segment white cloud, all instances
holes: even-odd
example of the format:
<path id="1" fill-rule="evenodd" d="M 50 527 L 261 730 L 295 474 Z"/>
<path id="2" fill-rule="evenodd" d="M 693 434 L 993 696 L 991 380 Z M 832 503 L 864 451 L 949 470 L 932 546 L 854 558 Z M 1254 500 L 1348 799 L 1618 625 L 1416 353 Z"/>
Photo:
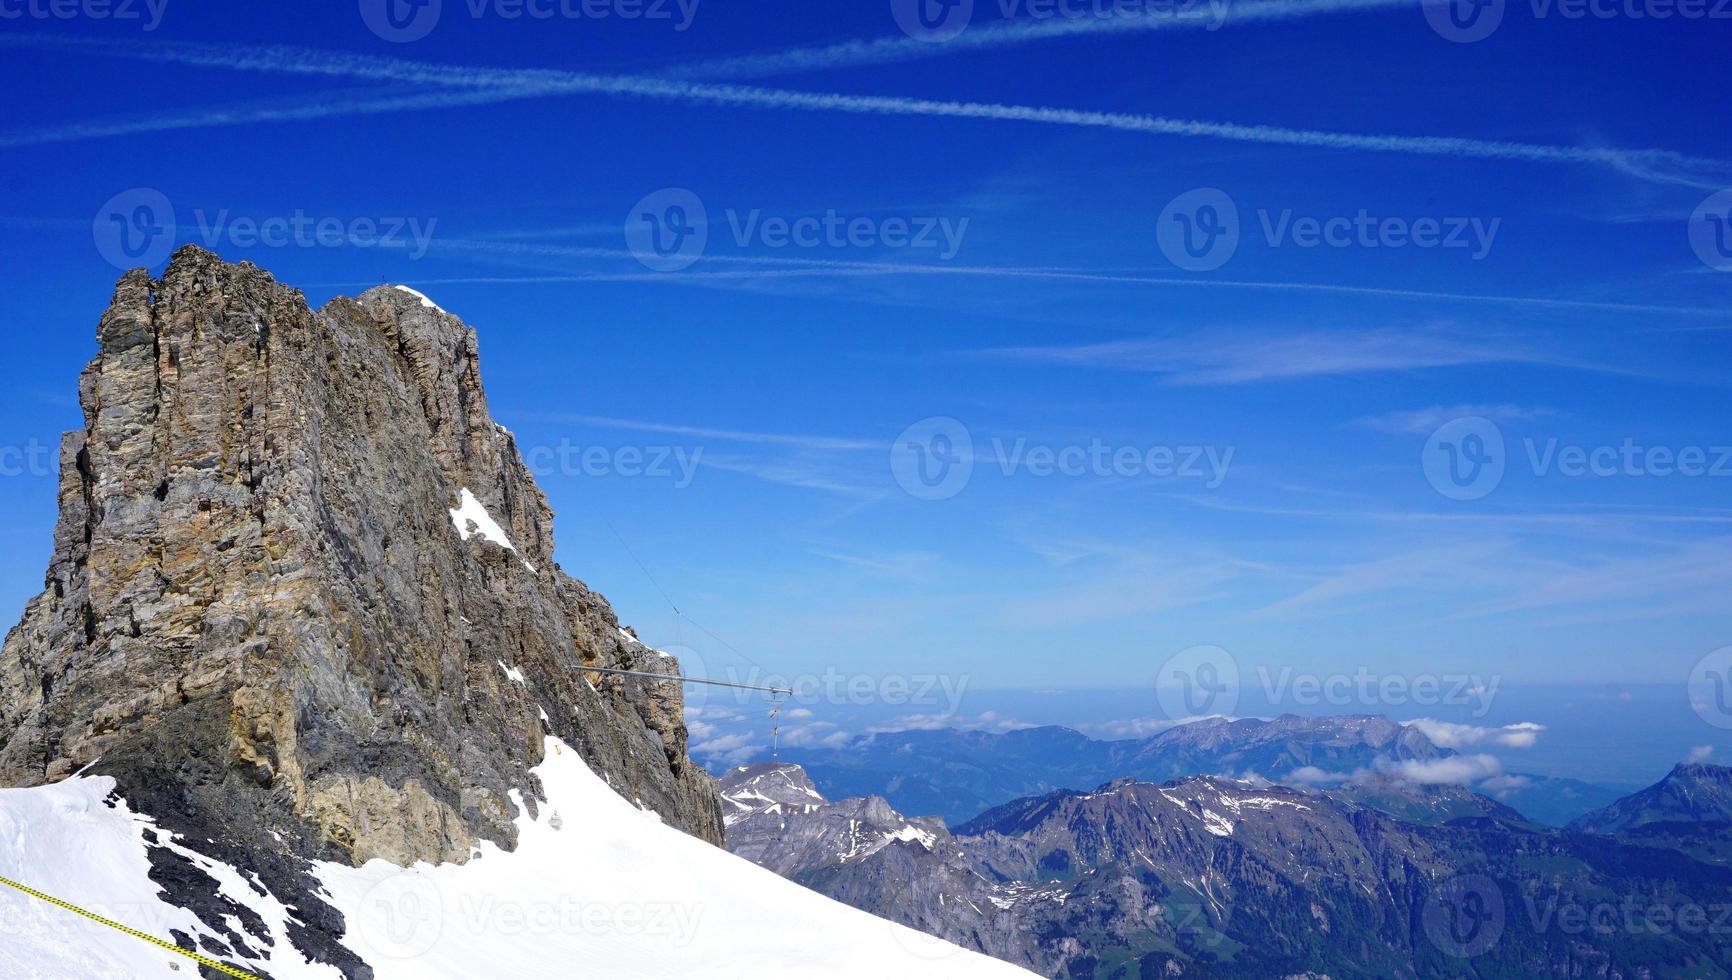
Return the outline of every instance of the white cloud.
<path id="1" fill-rule="evenodd" d="M 1512 791 L 1525 787 L 1531 783 L 1531 779 L 1526 776 L 1511 774 L 1504 774 L 1489 778 L 1480 783 L 1476 788 L 1479 792 L 1488 793 L 1497 798 L 1504 798 Z"/>
<path id="2" fill-rule="evenodd" d="M 1485 727 L 1439 721 L 1427 717 L 1406 722 L 1406 726 L 1417 729 L 1436 745 L 1444 748 L 1459 749 L 1480 745 L 1520 749 L 1533 747 L 1545 726 L 1531 722 L 1524 722 L 1498 727 Z"/>
<path id="3" fill-rule="evenodd" d="M 1379 770 L 1409 781 L 1426 785 L 1444 784 L 1465 785 L 1503 774 L 1501 764 L 1494 756 L 1482 755 L 1459 756 L 1430 760 L 1407 760 L 1400 762 L 1383 762 L 1378 765 Z"/>
<path id="4" fill-rule="evenodd" d="M 713 738 L 691 746 L 691 754 L 729 765 L 744 764 L 766 755 L 764 746 L 754 741 L 754 736 L 749 733 L 737 733 Z"/>
<path id="5" fill-rule="evenodd" d="M 1330 772 L 1315 766 L 1307 765 L 1294 770 L 1285 777 L 1283 782 L 1307 786 L 1328 786 L 1338 784 L 1350 778 L 1348 773 Z"/>
<path id="6" fill-rule="evenodd" d="M 1689 753 L 1688 760 L 1691 763 L 1702 763 L 1707 761 L 1712 754 L 1714 749 L 1713 745 L 1700 745 L 1692 748 Z"/>

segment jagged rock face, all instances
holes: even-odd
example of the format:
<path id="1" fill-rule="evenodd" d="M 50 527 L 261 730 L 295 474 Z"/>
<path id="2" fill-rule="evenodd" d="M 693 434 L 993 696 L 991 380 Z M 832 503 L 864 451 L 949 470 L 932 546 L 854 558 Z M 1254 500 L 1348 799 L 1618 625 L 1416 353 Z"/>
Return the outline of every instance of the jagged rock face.
<path id="1" fill-rule="evenodd" d="M 310 311 L 302 295 L 248 264 L 230 265 L 191 245 L 178 252 L 160 281 L 137 269 L 122 278 L 98 329 L 100 349 L 81 379 L 85 429 L 66 435 L 61 452 L 60 515 L 45 592 L 31 603 L 0 654 L 0 784 L 25 785 L 58 779 L 87 766 L 118 778 L 122 794 L 169 826 L 256 842 L 281 833 L 287 852 L 338 860 L 465 861 L 478 837 L 514 845 L 510 790 L 537 798 L 528 769 L 539 762 L 544 728 L 580 748 L 591 768 L 672 824 L 718 844 L 723 834 L 714 781 L 688 760 L 679 685 L 582 674 L 584 664 L 677 673 L 677 664 L 624 634 L 607 602 L 553 563 L 552 513 L 506 432 L 488 416 L 474 331 L 412 292 L 384 286 Z M 469 492 L 498 530 L 453 519 Z"/>

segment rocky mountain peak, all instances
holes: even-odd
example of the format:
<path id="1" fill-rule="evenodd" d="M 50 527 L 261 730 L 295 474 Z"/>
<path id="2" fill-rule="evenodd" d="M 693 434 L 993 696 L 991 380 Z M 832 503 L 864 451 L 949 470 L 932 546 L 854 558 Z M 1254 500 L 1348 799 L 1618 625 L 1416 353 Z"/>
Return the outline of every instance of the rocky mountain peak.
<path id="1" fill-rule="evenodd" d="M 607 602 L 553 562 L 552 510 L 519 456 L 515 440 L 487 411 L 476 332 L 417 293 L 387 285 L 310 310 L 303 295 L 257 268 L 187 245 L 156 280 L 140 269 L 123 275 L 97 328 L 98 350 L 79 382 L 85 424 L 62 440 L 58 522 L 45 586 L 0 650 L 0 785 L 36 785 L 85 769 L 114 777 L 124 798 L 174 832 L 225 842 L 236 865 L 258 869 L 277 894 L 306 894 L 305 860 L 466 861 L 480 838 L 514 846 L 514 790 L 533 808 L 540 794 L 532 774 L 549 733 L 578 748 L 592 770 L 674 826 L 719 844 L 723 833 L 714 781 L 688 760 L 679 686 L 584 673 L 586 665 L 675 673 L 678 665 L 624 634 Z"/>

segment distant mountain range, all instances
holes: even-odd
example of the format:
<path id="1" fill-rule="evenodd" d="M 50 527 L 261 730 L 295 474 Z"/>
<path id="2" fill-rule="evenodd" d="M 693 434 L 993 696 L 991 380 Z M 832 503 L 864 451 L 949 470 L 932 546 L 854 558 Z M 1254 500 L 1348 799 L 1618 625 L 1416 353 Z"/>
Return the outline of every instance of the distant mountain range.
<path id="1" fill-rule="evenodd" d="M 1278 782 L 1323 781 L 1324 785 L 1363 780 L 1370 774 L 1405 771 L 1458 754 L 1438 745 L 1418 729 L 1375 715 L 1312 717 L 1285 715 L 1270 720 L 1210 718 L 1180 725 L 1145 740 L 1097 740 L 1067 728 L 1050 726 L 995 733 L 949 729 L 906 731 L 858 736 L 836 746 L 784 748 L 781 758 L 804 766 L 820 792 L 832 799 L 881 796 L 902 812 L 934 814 L 953 827 L 1007 801 L 1064 789 L 1084 789 L 1122 778 L 1159 782 L 1190 775 L 1254 776 Z M 1621 791 L 1574 780 L 1523 774 L 1504 774 L 1487 792 L 1529 818 L 1555 827 L 1618 798 Z"/>
<path id="2" fill-rule="evenodd" d="M 1587 832 L 1612 834 L 1629 832 L 1671 823 L 1695 824 L 1732 822 L 1732 767 L 1703 764 L 1679 764 L 1660 782 L 1593 812 L 1583 815 L 1571 823 L 1571 828 Z"/>
<path id="3" fill-rule="evenodd" d="M 1061 790 L 1011 801 L 947 831 L 936 820 L 904 817 L 882 799 L 825 800 L 800 766 L 783 763 L 738 768 L 721 778 L 729 849 L 848 904 L 1056 978 L 1115 980 L 1155 977 L 1732 977 L 1732 865 L 1727 832 L 1732 768 L 1682 765 L 1660 783 L 1584 817 L 1571 830 L 1541 827 L 1494 800 L 1454 787 L 1426 787 L 1379 775 L 1331 789 L 1288 788 L 1250 779 L 1192 776 L 1162 782 L 1117 779 L 1088 792 Z"/>

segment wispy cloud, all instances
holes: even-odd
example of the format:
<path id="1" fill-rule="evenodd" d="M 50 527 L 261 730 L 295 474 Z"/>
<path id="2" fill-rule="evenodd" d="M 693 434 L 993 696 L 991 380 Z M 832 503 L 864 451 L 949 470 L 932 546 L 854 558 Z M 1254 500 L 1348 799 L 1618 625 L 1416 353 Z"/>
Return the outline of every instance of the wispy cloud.
<path id="1" fill-rule="evenodd" d="M 1502 538 L 1468 538 L 1444 545 L 1403 551 L 1334 568 L 1317 577 L 1307 588 L 1256 611 L 1257 618 L 1338 615 L 1357 612 L 1372 600 L 1385 611 L 1398 599 L 1421 599 L 1434 608 L 1445 602 L 1443 620 L 1469 619 L 1553 609 L 1560 618 L 1540 625 L 1614 618 L 1647 618 L 1724 609 L 1724 593 L 1732 586 L 1732 538 L 1719 537 L 1671 544 L 1657 540 L 1634 541 L 1630 554 L 1546 557 Z M 1585 525 L 1583 531 L 1603 546 L 1614 541 L 1607 529 L 1616 519 L 1600 518 L 1597 532 Z"/>
<path id="2" fill-rule="evenodd" d="M 887 489 L 852 480 L 846 474 L 840 473 L 834 465 L 822 460 L 795 458 L 770 459 L 706 452 L 700 466 L 749 476 L 766 482 L 833 493 L 868 501 L 880 499 L 890 493 Z"/>
<path id="3" fill-rule="evenodd" d="M 1732 172 L 1732 162 L 1695 157 L 1668 150 L 1553 145 L 1459 137 L 1353 133 L 1042 106 L 803 91 L 635 75 L 609 75 L 546 69 L 511 69 L 459 66 L 282 46 L 247 47 L 164 42 L 122 44 L 41 34 L 0 35 L 0 44 L 78 49 L 91 53 L 200 67 L 436 85 L 451 90 L 390 98 L 371 106 L 352 99 L 337 107 L 316 97 L 293 118 L 315 118 L 364 112 L 391 112 L 560 95 L 584 94 L 642 98 L 740 108 L 982 120 L 1086 128 L 1275 145 L 1425 156 L 1601 166 L 1643 179 L 1703 188 L 1719 188 Z M 219 108 L 156 117 L 166 129 L 279 119 L 287 111 Z M 75 127 L 0 133 L 0 147 L 80 137 Z M 129 133 L 144 132 L 149 119 L 124 122 Z"/>
<path id="4" fill-rule="evenodd" d="M 900 35 L 847 41 L 835 44 L 708 60 L 660 72 L 668 77 L 714 79 L 745 78 L 886 64 L 1019 46 L 1080 36 L 1133 35 L 1167 31 L 1205 30 L 1302 20 L 1321 16 L 1403 9 L 1419 12 L 1417 0 L 1220 0 L 1183 9 L 1164 6 L 1114 16 L 1058 17 L 974 26 L 942 43 Z"/>
<path id="5" fill-rule="evenodd" d="M 1168 383 L 1187 385 L 1230 385 L 1325 376 L 1491 364 L 1538 364 L 1584 368 L 1590 365 L 1505 338 L 1473 338 L 1438 329 L 1412 330 L 1380 328 L 1360 331 L 1322 330 L 1291 332 L 1208 332 L 1179 337 L 1134 339 L 1073 346 L 1008 348 L 980 352 L 986 356 L 1042 363 L 1145 372 L 1161 375 Z"/>
<path id="6" fill-rule="evenodd" d="M 1496 422 L 1531 421 L 1555 415 L 1553 410 L 1507 404 L 1461 404 L 1450 406 L 1437 405 L 1419 409 L 1395 411 L 1354 420 L 1351 424 L 1357 427 L 1404 435 L 1431 433 L 1446 422 L 1466 417 L 1481 417 Z"/>
<path id="7" fill-rule="evenodd" d="M 1032 728 L 1037 726 L 1011 718 L 990 710 L 971 717 L 957 714 L 917 714 L 901 716 L 885 724 L 868 728 L 867 732 L 872 735 L 891 735 L 907 731 L 928 731 L 948 729 L 1002 733 L 1014 730 Z"/>
<path id="8" fill-rule="evenodd" d="M 784 446 L 808 450 L 889 452 L 888 441 L 704 427 L 681 424 L 588 415 L 554 415 L 539 414 L 532 416 L 541 421 L 565 422 L 603 428 L 674 435 L 706 440 Z"/>
<path id="9" fill-rule="evenodd" d="M 1133 718 L 1086 724 L 1077 726 L 1084 732 L 1110 739 L 1144 739 L 1181 726 L 1212 720 L 1238 720 L 1234 717 L 1222 715 L 1209 715 L 1182 718 L 1177 720 L 1163 717 Z"/>

